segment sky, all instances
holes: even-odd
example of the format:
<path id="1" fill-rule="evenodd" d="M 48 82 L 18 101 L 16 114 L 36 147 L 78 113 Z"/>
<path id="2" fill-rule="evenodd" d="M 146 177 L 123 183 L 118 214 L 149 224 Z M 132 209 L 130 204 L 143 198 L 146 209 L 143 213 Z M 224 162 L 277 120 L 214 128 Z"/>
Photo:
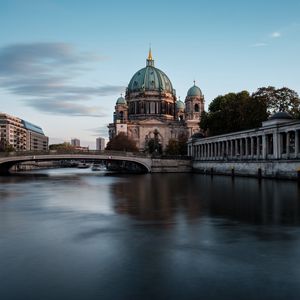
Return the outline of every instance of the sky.
<path id="1" fill-rule="evenodd" d="M 237 0 L 199 0 L 171 1 L 155 0 L 141 1 L 129 0 L 125 1 L 117 0 L 106 1 L 92 0 L 0 0 L 0 111 L 19 117 L 42 127 L 46 135 L 50 137 L 50 144 L 66 141 L 76 137 L 80 139 L 83 146 L 95 147 L 95 139 L 100 136 L 108 138 L 107 124 L 111 122 L 116 100 L 125 89 L 134 73 L 145 66 L 150 42 L 155 66 L 167 74 L 176 90 L 176 95 L 184 101 L 187 91 L 195 80 L 205 96 L 205 108 L 218 95 L 246 90 L 252 93 L 262 86 L 289 87 L 300 94 L 300 0 L 253 0 L 249 1 Z"/>

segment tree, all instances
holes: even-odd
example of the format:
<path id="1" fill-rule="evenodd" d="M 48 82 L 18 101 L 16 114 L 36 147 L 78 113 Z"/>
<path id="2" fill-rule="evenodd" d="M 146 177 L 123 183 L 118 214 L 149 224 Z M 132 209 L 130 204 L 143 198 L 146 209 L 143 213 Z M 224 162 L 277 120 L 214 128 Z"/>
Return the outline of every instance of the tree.
<path id="1" fill-rule="evenodd" d="M 10 144 L 5 142 L 6 141 L 2 142 L 1 140 L 0 145 L 0 152 L 14 152 L 15 150 L 13 146 L 13 145 Z"/>
<path id="2" fill-rule="evenodd" d="M 168 155 L 186 155 L 187 153 L 187 142 L 188 138 L 186 134 L 182 133 L 180 135 L 179 133 L 178 139 L 170 139 L 166 148 L 166 149 L 165 153 Z"/>
<path id="3" fill-rule="evenodd" d="M 284 87 L 277 89 L 274 87 L 271 86 L 267 87 L 263 87 L 259 88 L 256 92 L 252 94 L 252 98 L 264 102 L 266 106 L 267 111 L 269 115 L 281 111 L 285 111 L 289 113 L 292 117 L 296 118 L 300 118 L 300 100 L 297 92 L 286 87 Z"/>
<path id="4" fill-rule="evenodd" d="M 200 128 L 207 132 L 210 135 L 215 135 L 253 128 L 261 126 L 261 122 L 267 119 L 266 103 L 259 98 L 253 99 L 247 91 L 243 91 L 238 93 L 229 93 L 225 95 L 216 97 L 209 106 L 209 112 L 201 115 Z"/>
<path id="5" fill-rule="evenodd" d="M 65 143 L 55 144 L 49 145 L 49 150 L 55 150 L 70 151 L 75 150 L 75 147 L 73 146 L 69 143 L 67 142 L 63 142 Z"/>
<path id="6" fill-rule="evenodd" d="M 138 152 L 138 149 L 134 140 L 130 139 L 125 133 L 121 132 L 120 133 L 111 139 L 108 143 L 106 147 L 106 150 L 125 151 L 130 152 Z"/>
<path id="7" fill-rule="evenodd" d="M 4 134 L 2 132 L 0 140 L 0 152 L 11 152 L 15 151 L 14 147 L 4 138 Z"/>

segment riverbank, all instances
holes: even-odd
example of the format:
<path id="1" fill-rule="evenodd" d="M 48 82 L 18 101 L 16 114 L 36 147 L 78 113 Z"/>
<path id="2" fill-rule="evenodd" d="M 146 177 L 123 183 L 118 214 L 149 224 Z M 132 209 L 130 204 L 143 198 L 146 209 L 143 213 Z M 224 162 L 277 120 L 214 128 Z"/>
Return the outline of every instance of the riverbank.
<path id="1" fill-rule="evenodd" d="M 270 178 L 283 179 L 300 180 L 300 160 L 269 160 L 267 161 L 193 161 L 193 172 L 197 173 L 206 174 L 215 174 L 235 176 L 257 177 L 260 178 Z"/>

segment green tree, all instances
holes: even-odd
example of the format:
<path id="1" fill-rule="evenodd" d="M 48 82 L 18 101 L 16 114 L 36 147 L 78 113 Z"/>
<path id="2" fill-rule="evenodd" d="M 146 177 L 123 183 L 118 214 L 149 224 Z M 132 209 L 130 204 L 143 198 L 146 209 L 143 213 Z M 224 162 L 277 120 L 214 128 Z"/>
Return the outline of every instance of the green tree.
<path id="1" fill-rule="evenodd" d="M 170 139 L 167 146 L 166 147 L 165 153 L 168 155 L 186 155 L 187 153 L 187 141 L 188 139 L 186 134 L 185 133 L 181 133 L 180 135 L 179 133 L 178 139 Z"/>
<path id="2" fill-rule="evenodd" d="M 153 138 L 152 138 L 148 140 L 146 144 L 146 152 L 150 153 L 151 154 L 153 153 L 162 154 L 162 146 L 157 139 Z"/>
<path id="3" fill-rule="evenodd" d="M 49 145 L 49 150 L 58 150 L 67 151 L 71 151 L 75 149 L 76 148 L 69 143 L 67 142 L 63 142 L 65 143 L 55 144 Z"/>
<path id="4" fill-rule="evenodd" d="M 107 145 L 106 148 L 106 150 L 125 151 L 130 152 L 138 152 L 138 149 L 134 140 L 130 139 L 125 133 L 121 132 L 110 140 Z"/>
<path id="5" fill-rule="evenodd" d="M 216 135 L 253 128 L 261 126 L 261 122 L 267 119 L 268 115 L 267 114 L 265 102 L 258 98 L 253 99 L 247 91 L 243 91 L 238 93 L 229 93 L 225 95 L 216 97 L 210 104 L 208 113 L 203 113 L 201 117 L 200 128 L 207 132 L 210 135 Z"/>
<path id="6" fill-rule="evenodd" d="M 295 119 L 300 117 L 300 102 L 299 95 L 295 91 L 285 87 L 278 89 L 274 87 L 270 86 L 268 87 L 263 87 L 259 88 L 256 92 L 252 94 L 252 98 L 260 101 L 265 103 L 267 111 L 269 115 L 281 111 L 285 111 L 292 115 Z"/>
<path id="7" fill-rule="evenodd" d="M 0 152 L 11 152 L 15 151 L 14 147 L 5 139 L 3 134 L 1 134 L 0 143 Z"/>

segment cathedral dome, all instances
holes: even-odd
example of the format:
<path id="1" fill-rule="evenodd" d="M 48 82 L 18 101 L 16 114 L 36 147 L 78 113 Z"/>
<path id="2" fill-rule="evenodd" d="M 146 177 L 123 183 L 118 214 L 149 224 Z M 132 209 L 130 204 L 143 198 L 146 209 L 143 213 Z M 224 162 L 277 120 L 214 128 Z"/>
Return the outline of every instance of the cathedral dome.
<path id="1" fill-rule="evenodd" d="M 127 103 L 125 99 L 121 96 L 121 97 L 118 98 L 116 103 L 117 105 L 120 104 L 126 105 Z"/>
<path id="2" fill-rule="evenodd" d="M 128 88 L 128 93 L 134 92 L 149 91 L 168 92 L 174 94 L 176 93 L 173 89 L 171 81 L 165 73 L 157 68 L 154 67 L 154 61 L 152 58 L 151 49 L 148 58 L 146 67 L 141 69 L 135 73 L 129 83 Z"/>
<path id="3" fill-rule="evenodd" d="M 188 97 L 199 96 L 197 97 L 202 97 L 202 93 L 201 89 L 197 86 L 196 86 L 194 81 L 194 86 L 193 86 L 188 90 L 187 95 Z"/>
<path id="4" fill-rule="evenodd" d="M 180 100 L 176 101 L 176 108 L 179 109 L 184 109 L 185 108 L 185 104 L 179 99 Z"/>

